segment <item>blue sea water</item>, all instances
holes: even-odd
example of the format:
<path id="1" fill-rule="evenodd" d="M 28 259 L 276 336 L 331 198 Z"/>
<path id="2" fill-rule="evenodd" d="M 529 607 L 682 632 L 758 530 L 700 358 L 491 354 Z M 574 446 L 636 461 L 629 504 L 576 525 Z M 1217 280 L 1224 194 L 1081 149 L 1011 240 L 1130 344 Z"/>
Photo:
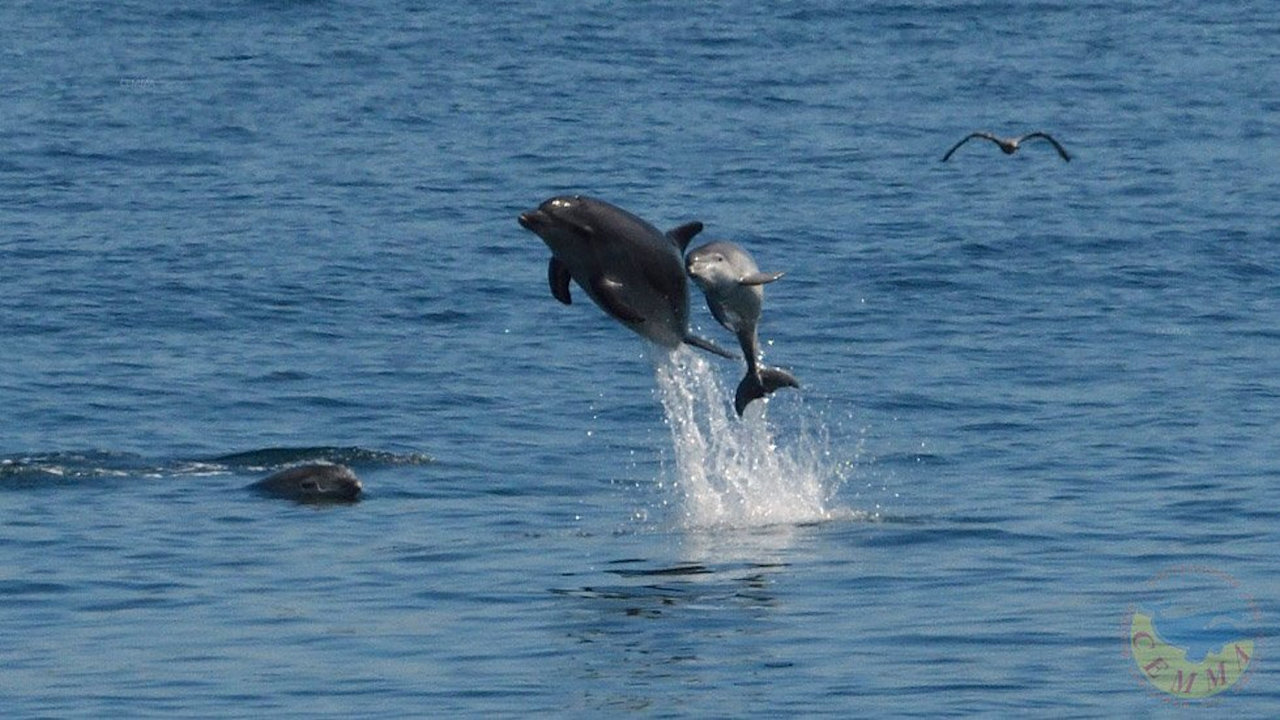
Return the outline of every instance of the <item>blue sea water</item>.
<path id="1" fill-rule="evenodd" d="M 1210 572 L 1228 586 L 1234 622 L 1258 644 L 1245 682 L 1214 698 L 1212 709 L 1241 717 L 1271 716 L 1277 706 L 1280 500 L 1280 25 L 1269 2 L 501 2 L 467 5 L 317 1 L 14 3 L 0 6 L 0 334 L 0 709 L 6 718 L 608 716 L 713 717 L 1153 717 L 1196 713 L 1200 703 L 1147 683 L 1128 651 L 1127 618 L 1139 604 L 1205 606 L 1195 583 L 1172 589 L 1153 578 Z M 685 350 L 670 359 L 606 316 L 578 290 L 569 308 L 549 296 L 544 243 L 517 225 L 516 215 L 564 191 L 599 195 L 665 228 L 700 218 L 706 239 L 734 239 L 783 280 L 768 286 L 761 332 L 768 358 L 802 380 L 737 420 L 730 403 L 741 365 Z M 319 459 L 351 464 L 367 487 L 359 504 L 319 508 L 259 497 L 242 488 L 278 468 Z M 1073 155 L 1066 164 L 1043 142 L 1008 156 L 975 140 L 941 164 L 944 151 L 972 130 L 1052 132 Z M 693 291 L 697 331 L 733 346 Z"/>

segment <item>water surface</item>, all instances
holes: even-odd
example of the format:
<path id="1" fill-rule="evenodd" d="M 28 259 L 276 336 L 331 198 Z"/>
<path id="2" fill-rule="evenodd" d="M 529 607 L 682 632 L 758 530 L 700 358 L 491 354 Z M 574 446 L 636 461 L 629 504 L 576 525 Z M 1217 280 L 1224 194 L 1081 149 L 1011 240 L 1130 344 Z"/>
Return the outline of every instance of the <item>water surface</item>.
<path id="1" fill-rule="evenodd" d="M 1245 629 L 1259 644 L 1245 684 L 1217 697 L 1222 712 L 1261 717 L 1276 705 L 1275 641 L 1280 318 L 1280 32 L 1266 3 L 706 3 L 502 3 L 481 8 L 259 0 L 181 6 L 139 0 L 88 8 L 18 1 L 2 8 L 0 163 L 0 331 L 0 657 L 5 717 L 777 716 L 1163 717 L 1171 696 L 1144 681 L 1126 650 L 1128 617 L 1170 569 L 1214 568 L 1254 605 Z M 783 279 L 768 287 L 761 332 L 768 358 L 803 382 L 736 420 L 730 404 L 740 365 L 685 353 L 667 360 L 585 300 L 566 308 L 549 297 L 544 244 L 516 224 L 515 215 L 562 191 L 597 194 L 665 228 L 700 218 L 706 239 L 734 239 Z M 280 467 L 321 459 L 352 465 L 368 490 L 358 505 L 319 508 L 260 498 L 242 488 Z M 1007 157 L 985 142 L 938 162 L 954 141 L 979 128 L 1007 135 L 1046 129 L 1074 155 L 1065 164 L 1043 143 Z M 695 295 L 698 331 L 731 345 Z"/>

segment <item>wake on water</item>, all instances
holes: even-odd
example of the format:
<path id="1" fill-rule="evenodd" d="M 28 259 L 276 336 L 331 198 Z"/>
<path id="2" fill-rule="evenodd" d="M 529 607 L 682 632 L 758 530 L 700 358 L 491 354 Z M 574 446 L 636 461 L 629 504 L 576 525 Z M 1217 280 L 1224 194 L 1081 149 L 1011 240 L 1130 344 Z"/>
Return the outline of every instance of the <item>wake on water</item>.
<path id="1" fill-rule="evenodd" d="M 809 524 L 831 520 L 865 518 L 868 513 L 833 506 L 834 496 L 845 480 L 852 463 L 832 460 L 825 427 L 812 428 L 803 415 L 794 441 L 781 446 L 768 419 L 765 399 L 751 404 L 741 420 L 732 409 L 732 395 L 704 358 L 683 347 L 672 353 L 653 351 L 657 393 L 663 406 L 674 446 L 674 477 L 663 481 L 679 494 L 682 505 L 680 522 L 687 528 L 732 527 Z"/>

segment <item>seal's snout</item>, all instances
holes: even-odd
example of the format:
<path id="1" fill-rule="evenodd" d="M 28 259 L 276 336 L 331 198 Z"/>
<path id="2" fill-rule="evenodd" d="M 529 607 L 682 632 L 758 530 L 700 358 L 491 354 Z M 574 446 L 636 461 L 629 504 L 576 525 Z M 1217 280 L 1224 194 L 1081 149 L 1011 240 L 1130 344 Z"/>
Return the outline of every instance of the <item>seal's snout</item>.
<path id="1" fill-rule="evenodd" d="M 358 480 L 354 480 L 349 484 L 343 485 L 335 489 L 334 493 L 335 497 L 353 501 L 358 499 L 363 493 L 363 484 Z"/>

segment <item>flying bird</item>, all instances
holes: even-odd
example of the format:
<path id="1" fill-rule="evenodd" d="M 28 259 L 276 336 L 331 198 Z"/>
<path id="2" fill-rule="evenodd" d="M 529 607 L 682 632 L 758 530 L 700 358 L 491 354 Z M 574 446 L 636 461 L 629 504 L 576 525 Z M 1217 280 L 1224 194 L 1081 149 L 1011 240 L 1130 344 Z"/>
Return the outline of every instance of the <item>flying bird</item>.
<path id="1" fill-rule="evenodd" d="M 1023 142 L 1032 139 L 1043 139 L 1051 143 L 1063 160 L 1069 162 L 1071 158 L 1065 148 L 1052 137 L 1046 133 L 1037 131 L 1026 134 L 1016 138 L 1000 138 L 989 132 L 973 132 L 954 145 L 942 158 L 943 162 L 947 161 L 954 152 L 969 140 L 976 138 L 989 140 L 997 144 L 1005 154 L 1014 154 Z"/>

